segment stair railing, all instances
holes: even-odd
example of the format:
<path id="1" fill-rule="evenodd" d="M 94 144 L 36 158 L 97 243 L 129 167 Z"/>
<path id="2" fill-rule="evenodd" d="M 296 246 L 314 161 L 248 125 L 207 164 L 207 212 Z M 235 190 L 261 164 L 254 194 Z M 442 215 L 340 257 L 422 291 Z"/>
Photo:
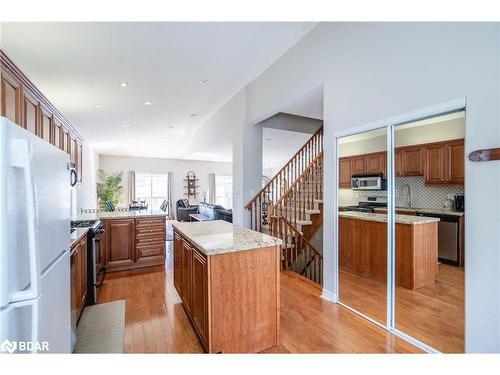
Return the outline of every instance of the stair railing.
<path id="1" fill-rule="evenodd" d="M 271 219 L 274 223 L 271 231 L 271 235 L 283 239 L 282 252 L 283 260 L 282 264 L 284 269 L 296 272 L 321 285 L 323 284 L 323 257 L 305 237 L 284 217 L 281 216 Z"/>
<path id="2" fill-rule="evenodd" d="M 312 210 L 316 208 L 315 201 L 323 198 L 323 152 L 321 151 L 289 188 L 273 206 L 268 207 L 269 217 L 278 216 L 283 216 L 296 228 L 300 221 L 307 221 L 308 210 Z M 272 225 L 272 219 L 269 224 Z"/>
<path id="3" fill-rule="evenodd" d="M 316 131 L 316 132 L 297 152 L 285 165 L 249 202 L 245 207 L 250 212 L 250 225 L 251 229 L 262 232 L 262 226 L 268 222 L 268 209 L 278 201 L 289 188 L 290 184 L 293 184 L 323 150 L 323 126 Z"/>

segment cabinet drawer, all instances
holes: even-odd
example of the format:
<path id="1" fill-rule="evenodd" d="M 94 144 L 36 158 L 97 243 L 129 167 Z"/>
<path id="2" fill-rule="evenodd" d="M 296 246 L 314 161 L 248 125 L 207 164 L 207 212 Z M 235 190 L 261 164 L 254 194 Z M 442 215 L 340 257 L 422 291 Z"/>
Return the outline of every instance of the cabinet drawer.
<path id="1" fill-rule="evenodd" d="M 162 216 L 157 218 L 146 218 L 136 219 L 136 227 L 141 227 L 158 226 L 162 226 L 165 224 L 165 220 Z"/>
<path id="2" fill-rule="evenodd" d="M 138 258 L 141 258 L 164 255 L 163 254 L 164 249 L 163 246 L 159 245 L 160 246 L 155 246 L 140 248 L 138 248 Z"/>
<path id="3" fill-rule="evenodd" d="M 138 236 L 141 235 L 150 235 L 155 234 L 160 235 L 164 234 L 166 230 L 165 226 L 148 226 L 150 227 L 136 228 L 136 233 Z"/>
<path id="4" fill-rule="evenodd" d="M 153 237 L 141 238 L 137 237 L 137 246 L 149 246 L 153 244 L 158 244 L 163 245 L 165 241 L 164 237 Z"/>

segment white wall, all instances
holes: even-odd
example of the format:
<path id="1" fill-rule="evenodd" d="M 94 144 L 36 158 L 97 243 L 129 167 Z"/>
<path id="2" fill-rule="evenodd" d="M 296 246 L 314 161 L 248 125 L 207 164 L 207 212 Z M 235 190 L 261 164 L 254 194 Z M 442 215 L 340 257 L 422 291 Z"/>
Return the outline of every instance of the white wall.
<path id="1" fill-rule="evenodd" d="M 97 208 L 96 180 L 97 170 L 98 170 L 99 156 L 91 147 L 87 142 L 83 143 L 82 182 L 79 186 L 78 184 L 76 189 L 77 209 L 77 214 L 79 213 L 81 208 Z"/>
<path id="2" fill-rule="evenodd" d="M 121 156 L 100 155 L 100 168 L 109 173 L 123 171 L 123 185 L 125 189 L 122 199 L 122 204 L 128 205 L 128 171 L 134 171 L 137 173 L 166 174 L 169 172 L 173 172 L 173 190 L 172 194 L 174 201 L 172 205 L 175 209 L 175 203 L 178 199 L 187 198 L 184 194 L 186 192 L 184 179 L 188 171 L 194 171 L 199 180 L 198 199 L 189 198 L 192 204 L 199 203 L 203 198 L 202 194 L 205 190 L 208 198 L 208 176 L 210 173 L 231 175 L 232 171 L 231 163 L 183 160 L 152 158 L 145 158 Z"/>
<path id="3" fill-rule="evenodd" d="M 246 108 L 240 112 L 246 116 L 247 123 L 254 124 L 277 112 L 319 84 L 324 83 L 324 147 L 325 151 L 324 230 L 324 289 L 330 294 L 336 290 L 333 274 L 334 257 L 333 250 L 334 239 L 333 230 L 334 169 L 333 142 L 335 132 L 457 98 L 467 97 L 466 153 L 479 148 L 497 147 L 500 143 L 500 73 L 500 32 L 498 24 L 428 23 L 321 23 L 246 88 Z M 466 246 L 469 250 L 466 255 L 466 351 L 471 352 L 500 352 L 500 214 L 500 168 L 497 162 L 475 164 L 466 161 Z"/>

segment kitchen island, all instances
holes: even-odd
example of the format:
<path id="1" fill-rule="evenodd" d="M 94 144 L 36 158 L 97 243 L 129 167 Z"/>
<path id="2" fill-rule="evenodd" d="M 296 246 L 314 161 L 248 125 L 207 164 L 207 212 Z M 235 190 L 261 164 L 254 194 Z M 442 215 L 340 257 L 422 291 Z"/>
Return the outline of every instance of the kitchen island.
<path id="1" fill-rule="evenodd" d="M 383 282 L 387 281 L 387 214 L 345 211 L 339 213 L 339 269 L 364 277 Z M 396 285 L 415 290 L 426 285 L 433 284 L 436 277 L 438 262 L 438 218 L 404 215 L 395 215 L 396 227 L 395 239 L 396 245 L 395 255 L 396 275 Z"/>
<path id="2" fill-rule="evenodd" d="M 122 211 L 87 213 L 78 216 L 77 220 L 101 220 L 104 230 L 101 252 L 104 265 L 106 272 L 120 271 L 162 265 L 165 261 L 166 219 L 167 214 L 159 210 L 133 210 L 129 211 Z"/>
<path id="3" fill-rule="evenodd" d="M 280 271 L 280 240 L 270 236 L 218 220 L 205 222 L 174 222 L 174 285 L 180 295 L 183 306 L 205 350 L 210 353 L 255 353 L 276 345 L 279 341 Z"/>

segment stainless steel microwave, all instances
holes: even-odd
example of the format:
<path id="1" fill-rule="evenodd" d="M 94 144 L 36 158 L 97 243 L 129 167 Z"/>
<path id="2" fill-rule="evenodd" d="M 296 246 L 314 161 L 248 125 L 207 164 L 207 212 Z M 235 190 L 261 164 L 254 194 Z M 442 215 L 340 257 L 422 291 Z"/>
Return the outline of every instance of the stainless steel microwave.
<path id="1" fill-rule="evenodd" d="M 351 182 L 351 186 L 353 190 L 383 190 L 383 174 L 356 174 L 352 175 Z"/>

